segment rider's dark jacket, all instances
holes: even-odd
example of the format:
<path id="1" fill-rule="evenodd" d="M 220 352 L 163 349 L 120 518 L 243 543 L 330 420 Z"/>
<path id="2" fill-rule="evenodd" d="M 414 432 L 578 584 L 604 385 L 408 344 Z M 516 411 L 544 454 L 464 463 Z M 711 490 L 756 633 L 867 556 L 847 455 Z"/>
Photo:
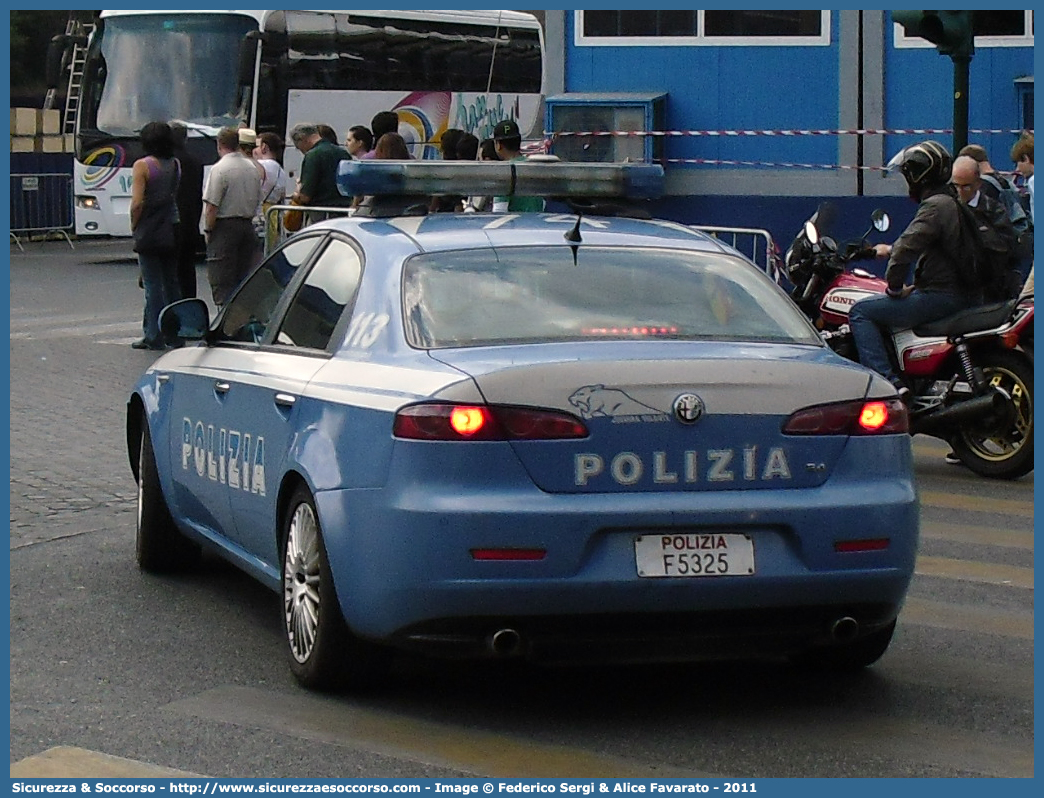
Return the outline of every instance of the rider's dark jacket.
<path id="1" fill-rule="evenodd" d="M 916 264 L 914 271 L 914 286 L 919 290 L 964 294 L 965 290 L 960 281 L 955 263 L 956 251 L 960 241 L 958 201 L 947 184 L 926 190 L 913 220 L 893 244 L 885 277 L 890 290 L 899 291 L 908 277 L 910 265 Z"/>

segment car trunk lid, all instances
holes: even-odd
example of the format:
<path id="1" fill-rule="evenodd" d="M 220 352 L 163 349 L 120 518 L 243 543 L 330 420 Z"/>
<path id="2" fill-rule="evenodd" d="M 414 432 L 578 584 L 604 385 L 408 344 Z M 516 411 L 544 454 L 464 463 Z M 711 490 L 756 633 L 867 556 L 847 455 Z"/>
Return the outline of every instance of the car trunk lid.
<path id="1" fill-rule="evenodd" d="M 645 344 L 614 344 L 599 352 L 597 344 L 445 350 L 432 355 L 472 376 L 488 404 L 521 405 L 567 411 L 582 419 L 591 434 L 583 439 L 516 441 L 511 444 L 536 485 L 545 491 L 563 493 L 747 490 L 812 487 L 827 480 L 847 441 L 847 435 L 783 435 L 781 426 L 794 411 L 818 404 L 864 398 L 870 379 L 864 369 L 842 365 L 833 355 L 814 347 L 767 345 L 729 345 L 668 342 Z"/>

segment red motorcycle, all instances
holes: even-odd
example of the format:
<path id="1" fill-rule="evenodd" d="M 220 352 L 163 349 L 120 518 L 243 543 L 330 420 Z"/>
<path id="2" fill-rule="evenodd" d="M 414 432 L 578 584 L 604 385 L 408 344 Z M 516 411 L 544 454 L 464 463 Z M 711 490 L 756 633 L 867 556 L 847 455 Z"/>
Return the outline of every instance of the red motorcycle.
<path id="1" fill-rule="evenodd" d="M 910 432 L 946 439 L 963 464 L 979 475 L 1000 479 L 1016 479 L 1033 470 L 1033 297 L 1029 297 L 969 308 L 944 319 L 893 333 L 890 357 L 912 392 L 910 407 Z M 783 269 L 792 286 L 790 294 L 835 351 L 852 360 L 859 360 L 848 324 L 849 309 L 856 301 L 885 291 L 887 282 L 852 263 L 875 256 L 867 237 L 875 229 L 883 233 L 890 226 L 887 214 L 875 210 L 872 224 L 862 238 L 839 249 L 834 239 L 822 233 L 831 208 L 823 205 L 806 223 L 786 253 Z"/>

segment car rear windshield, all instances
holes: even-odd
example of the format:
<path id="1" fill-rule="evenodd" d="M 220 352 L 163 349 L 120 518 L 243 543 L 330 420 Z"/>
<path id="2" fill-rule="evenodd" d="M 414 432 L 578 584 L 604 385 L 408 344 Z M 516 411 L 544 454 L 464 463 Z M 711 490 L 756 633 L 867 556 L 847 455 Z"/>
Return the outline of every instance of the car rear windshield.
<path id="1" fill-rule="evenodd" d="M 770 342 L 820 344 L 816 332 L 782 291 L 755 267 L 736 257 L 715 253 L 663 248 L 585 246 L 574 248 L 545 246 L 432 252 L 411 257 L 403 266 L 404 319 L 410 345 L 427 349 L 566 341 L 656 339 Z"/>

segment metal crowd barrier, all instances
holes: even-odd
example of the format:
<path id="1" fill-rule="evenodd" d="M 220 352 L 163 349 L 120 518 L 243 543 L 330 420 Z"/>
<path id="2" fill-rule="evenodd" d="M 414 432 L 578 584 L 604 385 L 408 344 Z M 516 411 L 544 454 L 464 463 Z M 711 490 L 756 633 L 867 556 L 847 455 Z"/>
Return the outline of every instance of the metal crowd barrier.
<path id="1" fill-rule="evenodd" d="M 749 258 L 778 283 L 780 264 L 778 251 L 770 233 L 765 229 L 724 227 L 700 225 L 690 225 L 695 229 L 702 231 L 726 243 Z"/>
<path id="2" fill-rule="evenodd" d="M 749 258 L 772 278 L 778 282 L 780 261 L 777 249 L 770 233 L 763 229 L 692 225 L 690 226 L 723 241 Z M 351 216 L 354 212 L 344 207 L 305 207 L 286 204 L 268 206 L 264 212 L 266 231 L 263 250 L 265 258 L 293 233 L 285 229 L 284 222 L 287 212 L 304 212 L 304 221 L 300 229 L 321 219 Z"/>
<path id="3" fill-rule="evenodd" d="M 30 241 L 34 235 L 56 234 L 62 237 L 74 248 L 67 231 L 74 229 L 72 175 L 65 173 L 50 173 L 46 174 L 10 174 L 11 237 L 23 252 L 20 234 Z"/>
<path id="4" fill-rule="evenodd" d="M 287 213 L 292 212 L 303 213 L 304 217 L 302 225 L 296 229 L 303 229 L 308 225 L 322 220 L 352 215 L 353 211 L 346 207 L 322 206 L 301 206 L 285 204 L 273 204 L 265 208 L 264 215 L 266 225 L 265 230 L 263 251 L 265 258 L 295 232 L 286 230 L 284 222 Z"/>

